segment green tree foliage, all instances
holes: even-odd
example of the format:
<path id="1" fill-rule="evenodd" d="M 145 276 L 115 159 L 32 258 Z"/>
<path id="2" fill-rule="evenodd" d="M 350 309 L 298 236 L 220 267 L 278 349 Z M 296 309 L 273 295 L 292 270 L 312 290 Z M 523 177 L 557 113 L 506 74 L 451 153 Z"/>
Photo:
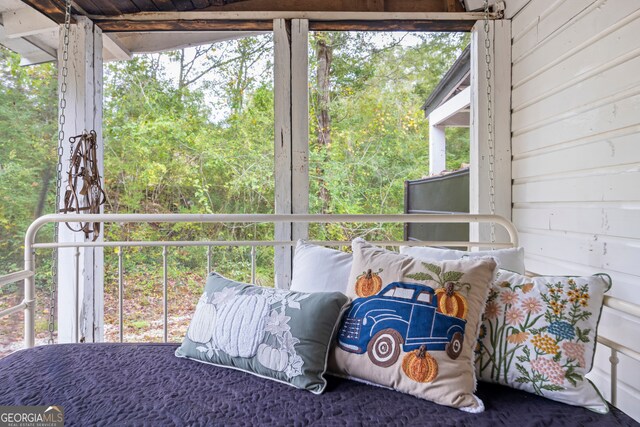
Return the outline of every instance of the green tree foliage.
<path id="1" fill-rule="evenodd" d="M 433 34 L 413 35 L 420 40 L 407 47 L 404 39 L 409 36 L 382 35 L 378 33 L 315 33 L 311 38 L 313 48 L 318 52 L 319 44 L 331 50 L 331 66 L 329 84 L 330 145 L 323 144 L 318 136 L 326 129 L 318 110 L 327 106 L 320 105 L 318 93 L 327 90 L 318 83 L 318 57 L 312 57 L 311 74 L 316 83 L 312 86 L 311 127 L 310 131 L 311 151 L 311 211 L 333 213 L 403 213 L 404 180 L 419 178 L 428 173 L 428 124 L 420 107 L 469 40 L 467 35 Z M 468 160 L 468 132 L 452 130 L 447 134 L 451 139 L 448 149 L 448 166 L 455 169 Z M 361 228 L 350 229 L 344 226 L 329 227 L 331 238 L 351 238 L 366 232 Z M 399 239 L 402 235 L 400 226 L 388 226 L 382 235 Z M 379 228 L 372 231 L 378 235 Z"/>
<path id="2" fill-rule="evenodd" d="M 273 107 L 272 36 L 266 35 L 164 54 L 136 56 L 132 61 L 105 65 L 105 101 L 104 106 L 105 184 L 108 194 L 107 212 L 240 213 L 269 213 L 274 211 Z M 344 213 L 402 213 L 404 180 L 423 177 L 428 169 L 428 127 L 420 106 L 469 40 L 467 34 L 315 33 L 310 36 L 310 139 L 311 212 Z M 19 68 L 17 56 L 3 49 L 0 53 L 0 259 L 2 272 L 13 271 L 21 262 L 22 235 L 35 215 L 53 211 L 56 150 L 56 68 L 52 65 Z M 272 227 L 172 225 L 108 227 L 107 238 L 257 238 L 271 235 Z M 463 131 L 451 129 L 447 164 L 453 168 L 468 160 L 468 135 Z M 335 227 L 313 231 L 321 237 L 348 238 L 364 232 L 362 228 Z M 326 79 L 318 84 L 319 48 L 322 44 L 325 50 Z M 373 235 L 400 237 L 400 228 L 373 229 Z"/>
<path id="3" fill-rule="evenodd" d="M 50 213 L 54 203 L 55 193 L 53 189 L 55 174 L 57 125 L 56 68 L 51 64 L 28 67 L 19 67 L 20 57 L 0 46 L 0 274 L 16 271 L 22 264 L 22 251 L 24 234 L 28 225 L 36 217 L 44 213 Z"/>

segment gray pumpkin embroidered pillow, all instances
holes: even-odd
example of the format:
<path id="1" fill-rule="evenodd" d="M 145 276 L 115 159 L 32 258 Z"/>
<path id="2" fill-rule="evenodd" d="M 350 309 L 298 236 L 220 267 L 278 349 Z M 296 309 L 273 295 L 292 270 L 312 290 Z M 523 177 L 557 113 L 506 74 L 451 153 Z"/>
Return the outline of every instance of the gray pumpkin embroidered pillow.
<path id="1" fill-rule="evenodd" d="M 310 294 L 280 289 L 266 288 L 232 281 L 216 273 L 212 273 L 208 278 L 205 290 L 198 303 L 182 345 L 176 351 L 176 356 L 219 366 L 230 367 L 288 384 L 318 394 L 324 390 L 326 383 L 324 376 L 330 343 L 342 313 L 348 304 L 348 299 L 343 293 L 335 292 Z"/>

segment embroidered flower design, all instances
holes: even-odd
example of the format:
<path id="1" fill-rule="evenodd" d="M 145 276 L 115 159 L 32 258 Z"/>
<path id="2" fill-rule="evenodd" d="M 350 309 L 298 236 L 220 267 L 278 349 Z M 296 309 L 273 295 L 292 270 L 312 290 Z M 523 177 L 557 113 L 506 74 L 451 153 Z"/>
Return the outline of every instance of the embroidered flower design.
<path id="1" fill-rule="evenodd" d="M 588 301 L 590 297 L 588 293 L 582 293 L 580 296 L 580 301 L 579 301 L 582 306 L 585 307 L 588 305 Z"/>
<path id="2" fill-rule="evenodd" d="M 563 340 L 561 339 L 572 340 L 575 338 L 575 331 L 573 326 L 569 323 L 565 321 L 553 321 L 549 326 L 547 330 L 549 333 L 555 335 L 557 340 Z"/>
<path id="3" fill-rule="evenodd" d="M 484 315 L 486 319 L 491 320 L 495 319 L 499 316 L 500 316 L 502 312 L 500 307 L 497 303 L 492 301 L 492 302 L 487 303 Z"/>
<path id="4" fill-rule="evenodd" d="M 519 298 L 518 294 L 512 291 L 506 291 L 501 293 L 500 298 L 502 304 L 506 305 L 513 304 L 517 302 Z"/>
<path id="5" fill-rule="evenodd" d="M 538 349 L 543 352 L 550 355 L 555 355 L 560 350 L 554 339 L 547 335 L 534 335 L 531 341 L 534 345 Z"/>
<path id="6" fill-rule="evenodd" d="M 481 324 L 480 326 L 479 337 L 477 338 L 482 339 L 487 335 L 487 328 L 485 324 Z"/>
<path id="7" fill-rule="evenodd" d="M 268 289 L 264 288 L 263 293 L 267 298 L 267 301 L 270 306 L 279 302 L 283 302 L 290 293 L 287 289 Z"/>
<path id="8" fill-rule="evenodd" d="M 526 332 L 518 332 L 520 333 L 515 333 L 507 337 L 507 342 L 511 343 L 512 344 L 521 344 L 525 342 L 528 338 L 530 333 Z"/>
<path id="9" fill-rule="evenodd" d="M 574 289 L 570 289 L 567 293 L 567 296 L 570 302 L 572 303 L 579 299 L 581 294 L 580 293 L 578 290 Z"/>
<path id="10" fill-rule="evenodd" d="M 529 297 L 524 299 L 521 303 L 521 308 L 528 314 L 534 314 L 534 315 L 542 311 L 542 305 L 540 301 L 535 297 Z"/>
<path id="11" fill-rule="evenodd" d="M 525 294 L 529 292 L 533 289 L 534 285 L 533 283 L 525 283 L 527 284 L 523 285 L 521 289 L 524 294 L 525 292 Z"/>
<path id="12" fill-rule="evenodd" d="M 296 354 L 295 345 L 301 341 L 292 335 L 290 331 L 285 331 L 282 336 L 278 338 L 280 342 L 281 348 L 285 350 L 291 354 Z"/>
<path id="13" fill-rule="evenodd" d="M 561 295 L 563 292 L 562 287 L 551 287 L 549 290 L 549 291 L 552 295 L 556 294 Z"/>
<path id="14" fill-rule="evenodd" d="M 217 305 L 224 304 L 235 296 L 237 292 L 231 287 L 227 287 L 219 292 L 214 293 L 211 302 L 212 304 Z"/>
<path id="15" fill-rule="evenodd" d="M 576 361 L 580 367 L 584 368 L 586 364 L 584 356 L 584 346 L 582 343 L 570 342 L 566 341 L 562 343 L 562 348 L 567 358 L 572 359 Z"/>
<path id="16" fill-rule="evenodd" d="M 556 316 L 560 316 L 562 313 L 565 307 L 565 304 L 560 303 L 556 301 L 551 301 L 549 304 L 551 309 Z"/>
<path id="17" fill-rule="evenodd" d="M 559 363 L 549 359 L 540 357 L 531 361 L 531 367 L 536 371 L 546 376 L 550 382 L 556 385 L 563 386 L 565 373 Z"/>
<path id="18" fill-rule="evenodd" d="M 290 326 L 288 324 L 290 317 L 286 316 L 283 309 L 280 313 L 276 310 L 272 310 L 270 314 L 266 317 L 265 328 L 266 331 L 275 335 L 279 335 L 290 330 Z"/>
<path id="19" fill-rule="evenodd" d="M 195 349 L 202 353 L 206 353 L 206 355 L 210 360 L 213 356 L 215 352 L 216 356 L 218 352 L 218 348 L 214 346 L 212 342 L 210 341 L 205 344 L 205 346 L 199 346 Z"/>
<path id="20" fill-rule="evenodd" d="M 520 324 L 519 323 L 523 322 L 524 318 L 524 314 L 523 313 L 520 309 L 515 308 L 511 308 L 506 312 L 505 317 L 506 323 L 513 326 Z"/>
<path id="21" fill-rule="evenodd" d="M 292 378 L 296 376 L 301 375 L 302 371 L 302 367 L 304 363 L 301 357 L 297 354 L 290 358 L 290 362 L 287 366 L 285 370 L 285 374 L 290 378 Z"/>

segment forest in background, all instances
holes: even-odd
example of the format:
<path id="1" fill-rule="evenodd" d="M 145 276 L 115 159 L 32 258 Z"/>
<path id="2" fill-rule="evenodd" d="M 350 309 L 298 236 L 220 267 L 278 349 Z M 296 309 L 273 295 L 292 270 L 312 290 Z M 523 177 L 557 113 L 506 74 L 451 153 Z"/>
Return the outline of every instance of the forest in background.
<path id="1" fill-rule="evenodd" d="M 104 103 L 105 188 L 108 194 L 107 213 L 270 213 L 274 212 L 273 99 L 273 42 L 270 34 L 167 53 L 137 56 L 130 61 L 105 64 Z M 428 124 L 420 107 L 470 39 L 466 33 L 339 33 L 310 33 L 309 81 L 310 101 L 310 213 L 402 213 L 404 180 L 421 178 L 428 173 Z M 23 232 L 35 217 L 54 211 L 57 121 L 56 68 L 54 63 L 20 68 L 18 55 L 0 49 L 0 275 L 21 269 Z M 131 334 L 148 327 L 161 318 L 161 304 L 157 304 L 161 271 L 157 268 L 161 250 L 132 248 L 125 251 L 127 329 Z M 208 225 L 180 225 L 110 226 L 105 231 L 106 239 L 250 239 L 271 236 L 272 226 Z M 185 324 L 180 314 L 189 313 L 201 290 L 206 264 L 205 248 L 170 249 L 170 308 L 177 338 Z M 369 227 L 339 224 L 312 228 L 312 238 L 342 240 L 365 234 L 371 238 L 402 238 L 401 226 Z M 214 268 L 237 280 L 249 280 L 248 248 L 215 249 Z M 469 158 L 467 129 L 447 129 L 447 168 L 456 169 Z M 117 252 L 105 250 L 106 323 L 115 322 Z M 273 252 L 264 248 L 258 255 L 258 283 L 266 285 L 273 283 Z M 44 294 L 50 283 L 50 253 L 39 254 L 38 292 Z M 21 290 L 11 286 L 0 291 L 0 309 L 17 301 Z M 40 306 L 38 330 L 45 330 L 46 307 Z M 52 229 L 43 230 L 42 239 L 51 239 Z"/>

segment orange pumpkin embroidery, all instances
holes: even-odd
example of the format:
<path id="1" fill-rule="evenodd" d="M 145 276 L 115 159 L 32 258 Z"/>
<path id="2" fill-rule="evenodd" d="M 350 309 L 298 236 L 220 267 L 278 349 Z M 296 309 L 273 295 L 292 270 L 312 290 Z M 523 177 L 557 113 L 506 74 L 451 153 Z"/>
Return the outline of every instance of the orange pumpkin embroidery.
<path id="1" fill-rule="evenodd" d="M 440 288 L 435 291 L 438 301 L 438 306 L 437 311 L 450 316 L 454 316 L 465 320 L 468 312 L 468 305 L 465 297 L 454 289 L 454 285 L 452 282 L 448 282 L 444 288 Z"/>
<path id="2" fill-rule="evenodd" d="M 373 295 L 377 293 L 381 290 L 382 286 L 382 280 L 378 274 L 383 271 L 380 269 L 377 273 L 373 273 L 371 269 L 368 269 L 367 271 L 357 277 L 355 288 L 356 294 L 360 297 L 367 297 Z"/>
<path id="3" fill-rule="evenodd" d="M 438 365 L 436 360 L 426 351 L 426 348 L 423 344 L 420 348 L 409 353 L 403 358 L 402 368 L 407 377 L 416 382 L 432 382 L 436 378 L 438 371 Z"/>

